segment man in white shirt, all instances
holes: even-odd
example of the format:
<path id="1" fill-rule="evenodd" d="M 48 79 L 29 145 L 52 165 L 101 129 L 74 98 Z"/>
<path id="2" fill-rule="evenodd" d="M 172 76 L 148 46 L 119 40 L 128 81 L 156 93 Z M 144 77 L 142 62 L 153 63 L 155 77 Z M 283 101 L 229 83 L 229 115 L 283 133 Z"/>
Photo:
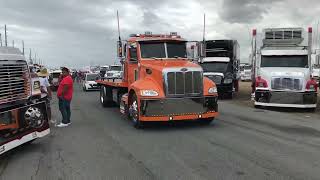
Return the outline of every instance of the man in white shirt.
<path id="1" fill-rule="evenodd" d="M 48 72 L 46 68 L 42 68 L 39 73 L 36 74 L 39 76 L 41 92 L 41 98 L 45 100 L 47 102 L 47 106 L 48 116 L 50 120 L 51 118 L 51 112 L 50 101 L 52 98 L 52 94 L 49 81 L 48 80 L 49 73 Z"/>

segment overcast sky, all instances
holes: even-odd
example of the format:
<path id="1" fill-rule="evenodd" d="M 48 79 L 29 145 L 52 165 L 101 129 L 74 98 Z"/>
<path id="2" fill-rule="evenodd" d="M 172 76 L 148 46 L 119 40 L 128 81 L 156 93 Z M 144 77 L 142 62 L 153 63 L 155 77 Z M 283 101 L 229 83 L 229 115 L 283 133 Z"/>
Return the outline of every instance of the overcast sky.
<path id="1" fill-rule="evenodd" d="M 31 48 L 36 51 L 38 56 L 49 66 L 57 66 L 82 67 L 90 65 L 115 63 L 116 59 L 116 45 L 117 35 L 116 10 L 119 10 L 122 40 L 132 33 L 142 33 L 149 30 L 155 33 L 168 33 L 172 31 L 177 32 L 188 40 L 202 40 L 203 14 L 206 13 L 206 39 L 216 39 L 229 38 L 238 40 L 241 47 L 241 61 L 245 63 L 248 59 L 250 40 L 250 33 L 252 28 L 260 29 L 267 27 L 304 27 L 313 26 L 315 31 L 318 23 L 320 12 L 320 2 L 315 0 L 200 0 L 86 0 L 0 0 L 0 30 L 3 35 L 4 23 L 8 26 L 9 45 L 14 39 L 17 46 L 21 46 L 21 40 L 25 41 L 26 48 Z"/>

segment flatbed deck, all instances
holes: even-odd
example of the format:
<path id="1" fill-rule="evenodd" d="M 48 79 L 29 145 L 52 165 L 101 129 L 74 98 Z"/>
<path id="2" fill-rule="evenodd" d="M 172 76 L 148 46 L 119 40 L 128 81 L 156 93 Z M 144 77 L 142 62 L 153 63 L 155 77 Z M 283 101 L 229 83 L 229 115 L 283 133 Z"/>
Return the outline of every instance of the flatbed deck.
<path id="1" fill-rule="evenodd" d="M 97 80 L 96 82 L 101 85 L 105 85 L 115 87 L 122 87 L 126 88 L 128 87 L 128 83 L 123 81 L 122 79 L 105 79 L 101 80 Z"/>

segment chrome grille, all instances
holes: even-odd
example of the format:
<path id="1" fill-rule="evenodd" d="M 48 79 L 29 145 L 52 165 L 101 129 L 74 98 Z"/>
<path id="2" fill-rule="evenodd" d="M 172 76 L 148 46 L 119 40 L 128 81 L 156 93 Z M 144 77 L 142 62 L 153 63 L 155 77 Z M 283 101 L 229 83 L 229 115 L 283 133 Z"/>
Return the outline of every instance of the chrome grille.
<path id="1" fill-rule="evenodd" d="M 217 85 L 221 84 L 222 80 L 222 76 L 216 75 L 208 75 L 207 77 L 211 80 L 215 82 L 216 86 Z"/>
<path id="2" fill-rule="evenodd" d="M 27 65 L 25 61 L 14 61 L 14 63 L 13 63 L 9 61 L 0 61 L 0 104 L 3 103 L 11 102 L 13 101 L 27 98 L 30 90 L 30 82 L 28 76 L 28 70 Z"/>
<path id="3" fill-rule="evenodd" d="M 165 76 L 165 91 L 167 96 L 198 96 L 202 95 L 203 87 L 203 81 L 202 72 L 200 71 L 188 71 L 184 72 L 180 71 L 175 71 L 173 72 L 166 72 L 164 76 Z"/>
<path id="4" fill-rule="evenodd" d="M 272 78 L 271 87 L 272 89 L 277 90 L 302 90 L 302 79 L 297 78 L 281 77 L 274 77 L 276 78 Z"/>

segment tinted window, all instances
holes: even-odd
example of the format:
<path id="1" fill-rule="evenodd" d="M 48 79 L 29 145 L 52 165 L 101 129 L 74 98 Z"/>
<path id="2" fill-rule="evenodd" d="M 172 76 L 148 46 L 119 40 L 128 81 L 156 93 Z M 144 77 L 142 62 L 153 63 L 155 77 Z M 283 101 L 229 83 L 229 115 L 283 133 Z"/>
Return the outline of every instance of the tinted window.
<path id="1" fill-rule="evenodd" d="M 178 57 L 185 58 L 187 57 L 186 52 L 186 44 L 184 43 L 167 43 L 167 48 L 168 58 L 174 58 Z"/>
<path id="2" fill-rule="evenodd" d="M 200 64 L 203 69 L 204 72 L 217 72 L 224 73 L 228 71 L 226 70 L 230 70 L 229 63 L 219 62 L 212 62 L 208 63 L 202 63 Z"/>
<path id="3" fill-rule="evenodd" d="M 94 81 L 98 79 L 96 78 L 100 77 L 96 74 L 88 74 L 86 78 L 87 81 Z"/>
<path id="4" fill-rule="evenodd" d="M 143 58 L 166 58 L 165 49 L 164 43 L 153 43 L 155 42 L 145 43 L 145 42 L 140 44 L 141 52 L 142 59 Z"/>
<path id="5" fill-rule="evenodd" d="M 262 56 L 261 63 L 261 67 L 293 67 L 308 68 L 308 56 L 306 55 L 295 55 L 291 56 Z"/>
<path id="6" fill-rule="evenodd" d="M 110 71 L 121 71 L 122 67 L 120 66 L 111 66 L 110 69 Z"/>
<path id="7" fill-rule="evenodd" d="M 55 78 L 59 78 L 61 74 L 59 73 L 52 73 L 52 77 Z"/>
<path id="8" fill-rule="evenodd" d="M 137 61 L 137 49 L 132 47 L 129 49 L 130 55 L 130 61 Z"/>

